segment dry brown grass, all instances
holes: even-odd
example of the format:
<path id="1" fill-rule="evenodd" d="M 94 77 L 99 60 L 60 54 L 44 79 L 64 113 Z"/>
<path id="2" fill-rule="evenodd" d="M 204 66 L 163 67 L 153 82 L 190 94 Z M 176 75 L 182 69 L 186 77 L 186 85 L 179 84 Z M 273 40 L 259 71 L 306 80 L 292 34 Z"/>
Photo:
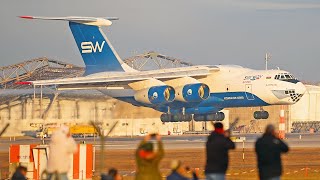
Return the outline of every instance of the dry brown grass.
<path id="1" fill-rule="evenodd" d="M 282 180 L 301 179 L 320 179 L 320 148 L 296 148 L 291 150 L 288 154 L 283 155 L 283 159 L 284 171 Z M 227 179 L 233 180 L 252 179 L 257 179 L 256 157 L 253 149 L 245 149 L 245 160 L 242 159 L 242 150 L 238 149 L 230 152 L 230 167 L 227 173 Z M 165 157 L 161 163 L 160 168 L 164 175 L 169 173 L 169 164 L 172 159 L 180 159 L 184 164 L 193 168 L 199 168 L 199 174 L 202 178 L 205 161 L 205 154 L 204 149 L 179 149 L 177 150 L 167 150 Z M 104 161 L 106 169 L 113 167 L 116 167 L 124 175 L 124 179 L 127 180 L 133 179 L 134 174 L 136 169 L 134 155 L 134 150 L 107 150 L 106 152 Z M 8 168 L 8 153 L 6 152 L 0 154 L 0 167 L 4 173 Z M 100 161 L 99 156 L 99 152 L 96 155 L 96 163 L 98 166 Z M 97 174 L 99 174 L 99 167 L 97 167 Z"/>

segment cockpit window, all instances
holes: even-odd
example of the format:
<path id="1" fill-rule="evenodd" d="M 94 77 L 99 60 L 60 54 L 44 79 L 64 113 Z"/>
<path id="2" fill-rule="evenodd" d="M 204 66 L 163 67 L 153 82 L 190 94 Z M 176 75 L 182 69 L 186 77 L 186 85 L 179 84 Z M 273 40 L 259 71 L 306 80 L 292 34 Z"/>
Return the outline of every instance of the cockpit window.
<path id="1" fill-rule="evenodd" d="M 292 80 L 292 79 L 296 80 L 296 79 L 293 75 L 285 73 L 281 73 L 277 75 L 276 74 L 275 79 L 284 80 Z"/>
<path id="2" fill-rule="evenodd" d="M 292 74 L 286 73 L 280 73 L 276 75 L 275 74 L 275 78 L 273 78 L 281 81 L 285 81 L 288 82 L 295 83 L 299 82 L 299 80 L 295 78 Z M 290 93 L 290 92 L 291 91 L 287 92 Z"/>

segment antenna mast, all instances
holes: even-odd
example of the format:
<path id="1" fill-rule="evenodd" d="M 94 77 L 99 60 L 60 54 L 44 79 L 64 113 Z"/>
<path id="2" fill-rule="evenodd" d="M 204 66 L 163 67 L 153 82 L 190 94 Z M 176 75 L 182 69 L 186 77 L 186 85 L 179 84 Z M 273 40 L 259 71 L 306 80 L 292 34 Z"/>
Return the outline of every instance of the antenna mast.
<path id="1" fill-rule="evenodd" d="M 268 70 L 268 62 L 271 58 L 271 54 L 267 52 L 265 55 L 265 70 Z"/>

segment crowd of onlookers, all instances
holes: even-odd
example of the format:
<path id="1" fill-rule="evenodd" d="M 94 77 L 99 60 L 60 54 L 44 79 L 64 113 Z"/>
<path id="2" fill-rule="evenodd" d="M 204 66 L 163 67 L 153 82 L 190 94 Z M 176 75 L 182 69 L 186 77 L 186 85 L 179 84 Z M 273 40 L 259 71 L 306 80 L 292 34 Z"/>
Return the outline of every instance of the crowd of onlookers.
<path id="1" fill-rule="evenodd" d="M 255 143 L 255 150 L 257 158 L 259 173 L 259 178 L 262 180 L 279 180 L 282 174 L 281 153 L 289 152 L 288 146 L 276 136 L 274 125 L 267 125 L 265 132 Z M 224 130 L 223 124 L 218 122 L 214 124 L 214 130 L 208 137 L 206 144 L 206 156 L 205 175 L 207 180 L 224 180 L 226 172 L 228 168 L 229 160 L 229 150 L 235 149 L 235 143 L 230 138 L 230 133 L 228 130 Z M 71 136 L 67 127 L 63 126 L 53 134 L 49 145 L 50 151 L 46 173 L 47 173 L 47 179 L 68 180 L 67 171 L 68 173 L 70 166 L 69 157 L 77 150 L 75 142 Z M 137 172 L 135 178 L 137 180 L 161 180 L 163 178 L 160 172 L 159 165 L 165 154 L 163 143 L 159 134 L 151 134 L 144 137 L 144 138 L 140 143 L 135 153 Z M 171 173 L 165 178 L 168 180 L 197 180 L 198 178 L 197 173 L 189 168 L 184 166 L 182 162 L 178 160 L 172 160 L 171 165 Z M 101 174 L 101 180 L 121 180 L 122 178 L 117 169 L 111 168 L 107 174 Z M 16 170 L 12 177 L 13 180 L 25 180 L 27 169 L 20 165 Z M 184 175 L 186 171 L 191 171 L 192 173 L 192 178 L 189 178 Z"/>

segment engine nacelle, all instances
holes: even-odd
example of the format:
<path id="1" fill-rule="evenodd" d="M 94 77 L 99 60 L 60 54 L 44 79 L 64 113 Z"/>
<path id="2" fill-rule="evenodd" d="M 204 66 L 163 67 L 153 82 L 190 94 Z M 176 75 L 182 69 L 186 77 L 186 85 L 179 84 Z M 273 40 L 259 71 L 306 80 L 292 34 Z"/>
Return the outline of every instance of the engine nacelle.
<path id="1" fill-rule="evenodd" d="M 184 102 L 201 102 L 202 100 L 206 100 L 210 95 L 210 91 L 209 87 L 205 84 L 201 83 L 198 83 L 194 84 L 189 84 L 179 87 L 176 88 L 176 100 Z"/>
<path id="2" fill-rule="evenodd" d="M 141 90 L 135 93 L 134 97 L 136 101 L 148 104 L 161 104 L 170 102 L 174 101 L 175 97 L 175 91 L 173 87 L 164 85 L 166 86 L 156 86 Z"/>

